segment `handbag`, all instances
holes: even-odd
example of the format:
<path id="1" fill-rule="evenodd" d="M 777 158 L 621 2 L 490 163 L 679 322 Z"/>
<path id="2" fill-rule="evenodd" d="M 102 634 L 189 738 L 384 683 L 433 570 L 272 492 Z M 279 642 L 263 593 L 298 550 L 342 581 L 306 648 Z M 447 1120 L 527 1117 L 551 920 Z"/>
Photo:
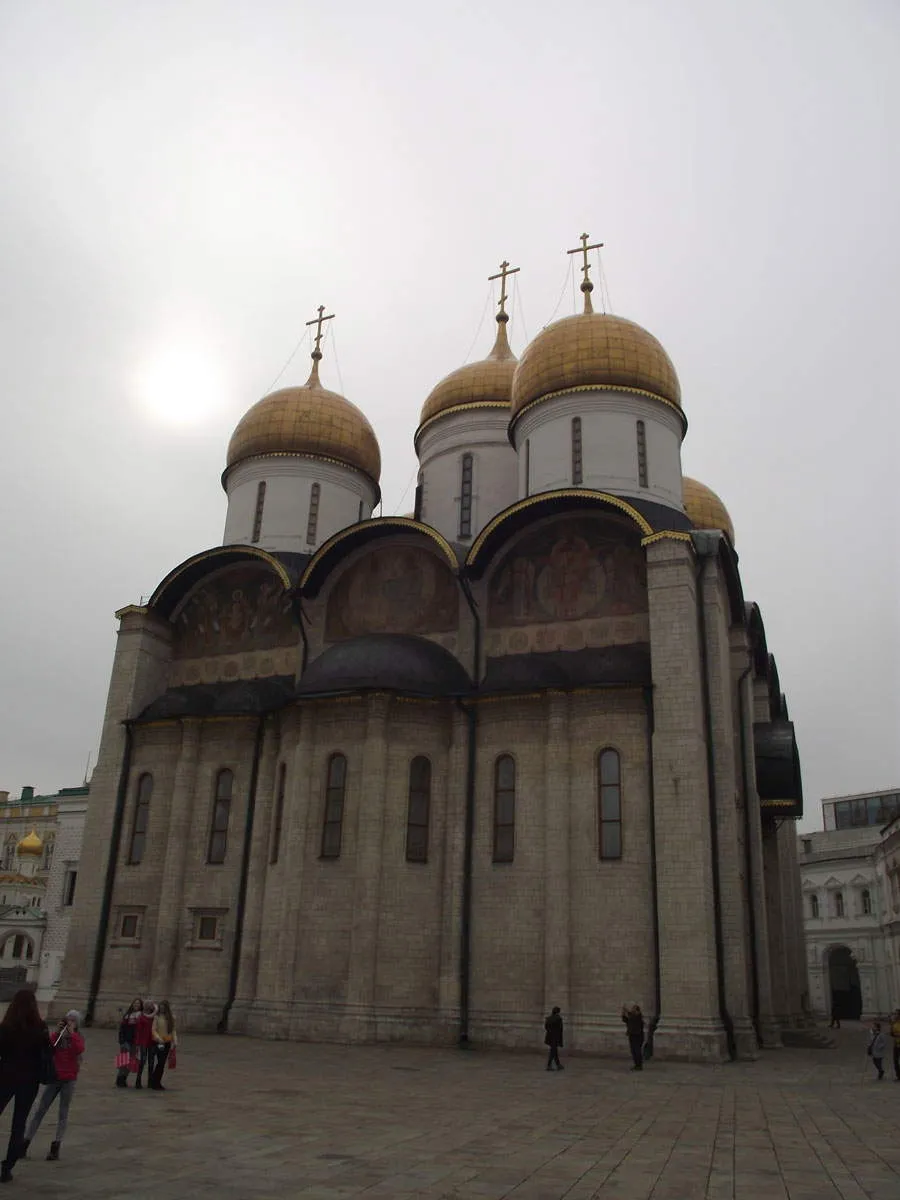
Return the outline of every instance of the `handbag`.
<path id="1" fill-rule="evenodd" d="M 116 1056 L 115 1065 L 117 1069 L 129 1069 L 131 1060 L 131 1052 L 127 1049 L 121 1049 Z"/>

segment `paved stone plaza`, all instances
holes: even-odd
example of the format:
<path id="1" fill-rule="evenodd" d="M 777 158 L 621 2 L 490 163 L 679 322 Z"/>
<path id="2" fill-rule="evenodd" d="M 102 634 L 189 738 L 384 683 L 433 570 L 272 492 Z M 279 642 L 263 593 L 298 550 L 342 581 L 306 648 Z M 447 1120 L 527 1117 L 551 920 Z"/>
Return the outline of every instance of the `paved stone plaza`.
<path id="1" fill-rule="evenodd" d="M 282 1198 L 409 1197 L 535 1200 L 701 1200 L 865 1200 L 896 1200 L 900 1195 L 900 1083 L 874 1083 L 864 1055 L 865 1035 L 860 1026 L 844 1026 L 839 1049 L 771 1051 L 760 1063 L 707 1067 L 654 1063 L 641 1076 L 629 1073 L 624 1036 L 621 1061 L 573 1058 L 564 1074 L 544 1072 L 539 1033 L 535 1055 L 278 1043 L 210 1036 L 186 1037 L 166 1094 L 113 1088 L 114 1037 L 110 1031 L 87 1031 L 88 1049 L 60 1163 L 43 1161 L 54 1127 L 45 1121 L 28 1160 L 17 1165 L 11 1195 L 134 1200 Z"/>

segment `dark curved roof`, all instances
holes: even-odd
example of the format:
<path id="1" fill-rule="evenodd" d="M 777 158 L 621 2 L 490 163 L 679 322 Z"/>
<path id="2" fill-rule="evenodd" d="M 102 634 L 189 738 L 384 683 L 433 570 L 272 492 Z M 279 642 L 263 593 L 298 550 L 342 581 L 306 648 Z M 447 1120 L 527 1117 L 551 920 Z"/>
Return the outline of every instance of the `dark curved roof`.
<path id="1" fill-rule="evenodd" d="M 249 680 L 195 685 L 170 688 L 145 708 L 137 719 L 138 723 L 189 716 L 257 715 L 283 707 L 292 699 L 294 688 L 294 675 Z"/>
<path id="2" fill-rule="evenodd" d="M 794 727 L 790 721 L 779 719 L 754 725 L 754 743 L 757 789 L 762 809 L 780 817 L 797 818 L 803 815 L 802 779 Z"/>
<path id="3" fill-rule="evenodd" d="M 264 566 L 275 574 L 285 589 L 290 588 L 295 579 L 296 563 L 288 561 L 302 557 L 297 555 L 283 556 L 273 555 L 256 547 L 235 544 L 215 547 L 192 556 L 177 566 L 161 581 L 148 601 L 148 606 L 166 619 L 170 618 L 180 602 L 196 584 L 207 575 L 226 566 L 249 563 Z"/>
<path id="4" fill-rule="evenodd" d="M 382 517 L 368 519 L 338 531 L 325 541 L 309 562 L 301 579 L 303 595 L 315 599 L 324 584 L 330 571 L 344 559 L 348 552 L 361 545 L 383 538 L 403 534 L 414 534 L 424 539 L 429 549 L 438 554 L 449 569 L 456 572 L 460 566 L 459 552 L 437 531 L 430 526 L 413 518 L 401 517 Z"/>
<path id="5" fill-rule="evenodd" d="M 427 639 L 409 635 L 375 634 L 355 638 L 332 645 L 308 665 L 296 689 L 298 695 L 307 696 L 373 690 L 385 690 L 420 696 L 466 695 L 472 686 L 469 676 L 461 664 L 449 651 Z"/>

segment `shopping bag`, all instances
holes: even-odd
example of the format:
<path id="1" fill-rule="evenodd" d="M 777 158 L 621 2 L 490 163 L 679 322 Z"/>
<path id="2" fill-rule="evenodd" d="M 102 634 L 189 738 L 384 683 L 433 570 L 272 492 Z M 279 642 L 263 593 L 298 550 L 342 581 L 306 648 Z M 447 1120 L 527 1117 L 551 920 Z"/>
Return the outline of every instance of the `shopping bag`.
<path id="1" fill-rule="evenodd" d="M 126 1048 L 125 1050 L 121 1050 L 117 1053 L 115 1065 L 117 1069 L 128 1069 L 131 1061 L 131 1054 Z"/>
<path id="2" fill-rule="evenodd" d="M 170 1070 L 174 1070 L 177 1066 L 176 1048 L 173 1046 L 170 1051 L 167 1062 L 167 1065 Z"/>
<path id="3" fill-rule="evenodd" d="M 128 1064 L 128 1071 L 136 1073 L 140 1070 L 140 1061 L 136 1054 L 132 1054 L 129 1059 Z"/>

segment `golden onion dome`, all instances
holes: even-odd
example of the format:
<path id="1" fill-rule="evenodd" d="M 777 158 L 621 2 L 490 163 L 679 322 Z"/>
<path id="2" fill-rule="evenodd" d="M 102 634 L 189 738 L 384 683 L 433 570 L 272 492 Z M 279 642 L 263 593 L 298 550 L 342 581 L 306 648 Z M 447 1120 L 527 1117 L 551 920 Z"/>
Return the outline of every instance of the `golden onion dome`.
<path id="1" fill-rule="evenodd" d="M 40 857 L 43 852 L 43 842 L 33 830 L 17 844 L 17 854 L 21 856 L 31 856 Z"/>
<path id="2" fill-rule="evenodd" d="M 694 479 L 684 476 L 683 481 L 683 503 L 685 511 L 695 528 L 705 530 L 717 529 L 725 533 L 734 546 L 734 527 L 727 509 L 718 495 L 705 485 Z"/>
<path id="3" fill-rule="evenodd" d="M 344 397 L 321 386 L 318 376 L 318 363 L 315 359 L 309 380 L 302 386 L 285 388 L 271 393 L 253 405 L 236 426 L 228 447 L 226 470 L 247 458 L 272 454 L 294 454 L 334 461 L 362 472 L 378 486 L 381 468 L 380 450 L 375 433 L 363 413 Z"/>
<path id="4" fill-rule="evenodd" d="M 498 329 L 494 346 L 487 358 L 463 366 L 452 372 L 439 382 L 429 395 L 421 411 L 420 426 L 439 415 L 463 407 L 509 407 L 517 360 L 509 345 L 506 331 L 507 315 L 502 313 L 497 317 Z"/>
<path id="5" fill-rule="evenodd" d="M 620 317 L 591 311 L 588 306 L 588 311 L 553 323 L 543 330 L 527 347 L 515 371 L 512 392 L 512 413 L 514 417 L 535 401 L 561 391 L 584 387 L 632 389 L 648 393 L 680 408 L 681 392 L 675 368 L 661 343 L 650 333 L 635 323 Z"/>

